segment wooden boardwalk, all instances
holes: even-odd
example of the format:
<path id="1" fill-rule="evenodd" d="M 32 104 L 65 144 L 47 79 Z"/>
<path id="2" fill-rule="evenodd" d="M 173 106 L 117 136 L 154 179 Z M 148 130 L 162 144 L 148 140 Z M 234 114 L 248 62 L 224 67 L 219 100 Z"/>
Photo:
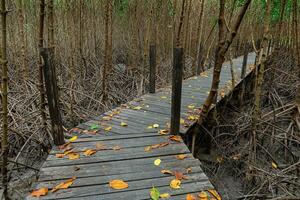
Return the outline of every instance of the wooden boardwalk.
<path id="1" fill-rule="evenodd" d="M 193 157 L 184 143 L 170 140 L 169 135 L 162 135 L 158 133 L 160 130 L 167 129 L 170 118 L 170 88 L 166 88 L 154 94 L 148 94 L 91 120 L 72 130 L 74 135 L 78 134 L 78 139 L 72 142 L 73 151 L 80 154 L 80 159 L 70 160 L 67 155 L 62 158 L 57 158 L 56 154 L 64 152 L 56 147 L 53 148 L 41 169 L 38 181 L 34 184 L 34 188 L 49 187 L 49 194 L 38 199 L 98 199 L 102 200 L 121 199 L 135 200 L 150 199 L 149 192 L 154 185 L 162 193 L 169 193 L 172 199 L 185 199 L 186 194 L 195 194 L 214 187 L 202 170 L 200 161 Z M 191 78 L 183 82 L 182 96 L 181 131 L 186 131 L 185 124 L 193 120 L 193 110 L 200 106 L 204 101 L 210 88 L 212 77 L 212 70 L 209 70 L 200 76 Z M 184 172 L 188 179 L 182 180 L 180 189 L 172 189 L 169 185 L 174 176 L 161 173 L 163 169 L 174 171 Z M 222 70 L 220 88 L 225 88 L 231 80 L 230 64 L 226 61 Z M 128 183 L 129 188 L 121 190 L 110 189 L 109 180 L 121 179 Z M 68 189 L 61 189 L 54 193 L 50 192 L 53 187 L 73 177 L 77 177 Z M 236 77 L 240 77 L 243 57 L 233 60 Z M 96 153 L 90 156 L 86 156 L 82 153 L 88 149 L 99 149 Z M 250 53 L 248 57 L 248 67 L 254 63 L 255 53 Z M 163 144 L 167 145 L 160 148 L 155 148 L 149 151 L 149 145 Z M 156 158 L 162 161 L 159 166 L 153 165 Z M 186 155 L 186 159 L 180 160 L 175 155 Z M 37 199 L 29 195 L 26 199 Z M 227 93 L 228 89 L 223 91 Z"/>

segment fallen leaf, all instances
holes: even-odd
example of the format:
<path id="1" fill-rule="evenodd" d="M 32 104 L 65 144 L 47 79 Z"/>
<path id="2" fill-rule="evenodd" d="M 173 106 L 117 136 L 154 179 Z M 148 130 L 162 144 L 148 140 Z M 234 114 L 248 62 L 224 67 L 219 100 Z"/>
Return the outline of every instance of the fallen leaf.
<path id="1" fill-rule="evenodd" d="M 114 146 L 112 149 L 116 151 L 121 150 L 121 147 L 119 146 Z"/>
<path id="2" fill-rule="evenodd" d="M 189 110 L 190 109 L 194 109 L 196 107 L 193 105 L 188 105 Z"/>
<path id="3" fill-rule="evenodd" d="M 177 135 L 173 135 L 169 137 L 170 140 L 178 142 L 182 142 L 183 141 L 181 137 Z"/>
<path id="4" fill-rule="evenodd" d="M 223 163 L 224 159 L 222 158 L 224 157 L 218 156 L 216 159 L 218 163 Z"/>
<path id="5" fill-rule="evenodd" d="M 278 167 L 276 163 L 274 162 L 272 162 L 272 167 L 275 169 L 279 168 Z"/>
<path id="6" fill-rule="evenodd" d="M 174 173 L 170 170 L 167 170 L 163 169 L 162 171 L 161 169 L 161 173 L 166 174 L 174 175 L 172 174 Z"/>
<path id="7" fill-rule="evenodd" d="M 76 178 L 77 177 L 73 177 L 70 179 L 66 180 L 66 181 L 59 184 L 52 189 L 51 192 L 53 192 L 53 193 L 57 191 L 58 190 L 62 189 L 66 189 L 70 187 L 73 183 Z"/>
<path id="8" fill-rule="evenodd" d="M 80 155 L 77 153 L 68 153 L 67 155 L 70 161 L 71 160 L 75 160 L 80 158 Z"/>
<path id="9" fill-rule="evenodd" d="M 73 142 L 77 140 L 77 138 L 79 137 L 75 136 L 71 138 L 70 137 L 69 142 Z"/>
<path id="10" fill-rule="evenodd" d="M 96 153 L 96 150 L 90 149 L 87 150 L 83 152 L 85 153 L 82 153 L 86 156 L 90 156 Z"/>
<path id="11" fill-rule="evenodd" d="M 150 196 L 152 200 L 159 200 L 160 194 L 159 190 L 153 186 L 153 187 L 150 191 Z"/>
<path id="12" fill-rule="evenodd" d="M 169 133 L 169 130 L 165 129 L 161 130 L 160 129 L 158 133 L 161 135 L 165 135 Z"/>
<path id="13" fill-rule="evenodd" d="M 127 183 L 122 180 L 113 180 L 109 182 L 110 187 L 114 189 L 125 189 L 129 187 Z"/>
<path id="14" fill-rule="evenodd" d="M 224 91 L 221 91 L 219 94 L 221 98 L 224 98 L 225 96 L 226 95 Z"/>
<path id="15" fill-rule="evenodd" d="M 64 154 L 58 153 L 60 154 L 56 154 L 56 157 L 58 158 L 62 158 L 66 155 Z"/>
<path id="16" fill-rule="evenodd" d="M 176 158 L 180 160 L 182 160 L 188 157 L 187 156 L 186 154 L 179 154 L 181 155 L 176 155 Z"/>
<path id="17" fill-rule="evenodd" d="M 203 191 L 199 193 L 198 196 L 200 199 L 201 200 L 208 200 L 208 196 L 206 192 L 204 191 Z"/>
<path id="18" fill-rule="evenodd" d="M 159 98 L 163 99 L 167 99 L 167 97 L 166 96 L 162 96 Z"/>
<path id="19" fill-rule="evenodd" d="M 141 106 L 137 106 L 132 108 L 134 110 L 141 110 L 143 108 Z"/>
<path id="20" fill-rule="evenodd" d="M 57 147 L 61 150 L 62 150 L 66 148 L 70 145 L 70 142 L 68 142 L 66 143 Z"/>
<path id="21" fill-rule="evenodd" d="M 169 145 L 169 142 L 165 142 L 161 143 L 149 146 L 151 147 L 151 149 L 161 148 L 166 146 Z"/>
<path id="22" fill-rule="evenodd" d="M 186 173 L 191 173 L 192 172 L 192 168 L 190 167 L 186 169 Z"/>
<path id="23" fill-rule="evenodd" d="M 208 192 L 214 196 L 217 200 L 221 200 L 221 198 L 217 191 L 213 189 L 208 189 Z"/>
<path id="24" fill-rule="evenodd" d="M 106 121 L 112 120 L 110 119 L 113 117 L 110 116 L 105 116 L 101 118 Z"/>
<path id="25" fill-rule="evenodd" d="M 126 124 L 128 123 L 123 122 L 122 122 L 119 124 L 123 127 L 129 126 Z"/>
<path id="26" fill-rule="evenodd" d="M 148 129 L 152 129 L 153 127 L 154 126 L 150 125 L 146 128 Z"/>
<path id="27" fill-rule="evenodd" d="M 174 189 L 180 189 L 181 181 L 177 179 L 173 179 L 170 183 L 170 187 Z"/>
<path id="28" fill-rule="evenodd" d="M 111 131 L 112 129 L 112 127 L 110 126 L 108 127 L 107 127 L 103 130 L 107 131 Z"/>
<path id="29" fill-rule="evenodd" d="M 181 118 L 180 120 L 180 124 L 185 124 L 185 120 Z"/>
<path id="30" fill-rule="evenodd" d="M 151 151 L 151 146 L 148 146 L 144 148 L 144 151 L 147 152 Z"/>
<path id="31" fill-rule="evenodd" d="M 108 148 L 103 144 L 101 143 L 97 143 L 96 146 L 96 150 L 104 150 Z"/>
<path id="32" fill-rule="evenodd" d="M 74 171 L 79 171 L 80 169 L 80 167 L 76 166 L 73 167 Z"/>
<path id="33" fill-rule="evenodd" d="M 155 128 L 158 128 L 159 126 L 159 124 L 153 124 L 154 129 Z"/>
<path id="34" fill-rule="evenodd" d="M 161 193 L 159 197 L 163 199 L 170 198 L 172 196 L 168 193 L 163 193 L 162 195 Z"/>
<path id="35" fill-rule="evenodd" d="M 193 115 L 189 115 L 188 118 L 188 120 L 193 121 L 197 120 L 198 118 L 198 116 Z"/>
<path id="36" fill-rule="evenodd" d="M 201 75 L 199 76 L 204 77 L 208 77 L 207 72 L 203 72 L 199 74 Z"/>
<path id="37" fill-rule="evenodd" d="M 48 188 L 43 187 L 43 188 L 38 189 L 31 192 L 31 196 L 34 197 L 38 197 L 47 195 L 48 191 Z"/>
<path id="38" fill-rule="evenodd" d="M 187 193 L 186 200 L 196 200 L 196 197 L 194 195 L 188 194 Z"/>
<path id="39" fill-rule="evenodd" d="M 92 124 L 90 127 L 90 130 L 96 130 L 100 128 L 100 126 L 96 124 Z"/>
<path id="40" fill-rule="evenodd" d="M 157 159 L 154 161 L 154 165 L 159 166 L 161 162 L 161 159 Z"/>

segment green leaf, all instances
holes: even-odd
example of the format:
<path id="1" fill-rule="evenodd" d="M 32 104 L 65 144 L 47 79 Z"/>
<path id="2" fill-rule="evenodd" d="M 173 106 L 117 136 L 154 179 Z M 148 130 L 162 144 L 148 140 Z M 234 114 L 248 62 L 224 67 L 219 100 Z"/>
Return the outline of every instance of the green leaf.
<path id="1" fill-rule="evenodd" d="M 99 125 L 95 124 L 92 124 L 90 127 L 91 130 L 96 130 L 100 128 Z"/>
<path id="2" fill-rule="evenodd" d="M 150 192 L 150 196 L 152 200 L 159 200 L 160 194 L 159 190 L 153 186 L 153 187 Z"/>

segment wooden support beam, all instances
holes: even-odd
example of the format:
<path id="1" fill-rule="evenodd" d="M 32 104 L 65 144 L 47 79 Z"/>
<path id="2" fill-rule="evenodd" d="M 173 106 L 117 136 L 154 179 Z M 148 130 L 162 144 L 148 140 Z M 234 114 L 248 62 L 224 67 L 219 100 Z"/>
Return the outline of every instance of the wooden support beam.
<path id="1" fill-rule="evenodd" d="M 150 70 L 149 87 L 149 92 L 151 93 L 155 93 L 156 81 L 156 45 L 150 45 Z"/>
<path id="2" fill-rule="evenodd" d="M 175 48 L 173 54 L 173 64 L 172 85 L 172 96 L 171 117 L 171 128 L 170 132 L 175 135 L 179 134 L 180 126 L 180 117 L 181 101 L 182 85 L 183 55 L 183 48 Z"/>
<path id="3" fill-rule="evenodd" d="M 61 145 L 65 143 L 62 125 L 62 121 L 58 102 L 58 93 L 55 67 L 53 64 L 53 59 L 54 49 L 52 48 L 42 48 L 41 51 L 41 55 L 43 59 L 44 63 L 44 74 L 46 90 L 47 97 L 51 122 L 51 130 L 53 137 L 55 146 L 56 145 Z"/>

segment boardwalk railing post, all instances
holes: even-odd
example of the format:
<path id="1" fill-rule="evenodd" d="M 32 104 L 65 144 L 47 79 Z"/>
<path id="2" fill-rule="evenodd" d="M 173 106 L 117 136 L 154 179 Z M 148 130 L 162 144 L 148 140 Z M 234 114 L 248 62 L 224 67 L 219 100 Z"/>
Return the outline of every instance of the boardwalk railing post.
<path id="1" fill-rule="evenodd" d="M 179 134 L 180 126 L 180 120 L 181 102 L 182 82 L 183 54 L 183 49 L 181 48 L 175 48 L 173 54 L 173 61 L 172 82 L 172 96 L 171 117 L 171 128 L 170 133 L 175 135 Z"/>
<path id="2" fill-rule="evenodd" d="M 149 92 L 151 93 L 155 93 L 156 81 L 156 45 L 150 45 L 150 69 L 149 86 Z"/>
<path id="3" fill-rule="evenodd" d="M 64 138 L 62 125 L 62 121 L 59 108 L 58 99 L 57 81 L 56 78 L 55 67 L 53 64 L 53 48 L 45 48 L 41 49 L 41 54 L 43 58 L 44 64 L 44 72 L 46 91 L 49 109 L 49 112 L 51 120 L 51 129 L 55 145 L 60 145 L 64 144 Z"/>

